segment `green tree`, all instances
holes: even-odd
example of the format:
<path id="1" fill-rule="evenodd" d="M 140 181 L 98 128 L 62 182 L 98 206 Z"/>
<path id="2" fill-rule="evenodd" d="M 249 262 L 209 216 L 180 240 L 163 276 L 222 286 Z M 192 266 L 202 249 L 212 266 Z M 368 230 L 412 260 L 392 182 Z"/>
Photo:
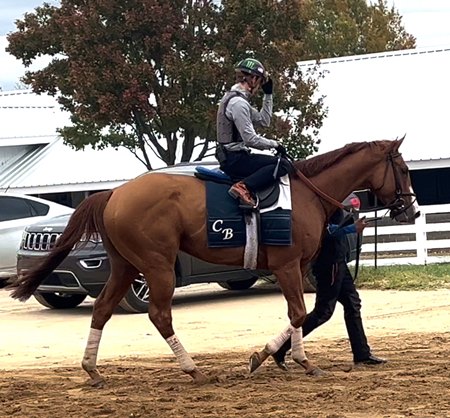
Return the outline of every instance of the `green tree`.
<path id="1" fill-rule="evenodd" d="M 307 12 L 311 17 L 310 23 L 305 34 L 305 59 L 317 59 L 350 55 L 355 55 L 413 48 L 415 47 L 415 37 L 406 32 L 402 25 L 401 17 L 394 7 L 389 9 L 385 0 L 378 0 L 373 4 L 368 4 L 366 0 L 315 0 L 307 2 L 306 6 Z"/>
<path id="2" fill-rule="evenodd" d="M 320 77 L 315 74 L 302 74 L 297 65 L 298 61 L 340 54 L 371 52 L 415 46 L 413 38 L 403 32 L 400 17 L 380 0 L 376 6 L 367 6 L 364 1 L 286 0 L 271 2 L 264 0 L 224 0 L 220 3 L 207 0 L 62 0 L 59 7 L 44 4 L 16 22 L 17 31 L 10 34 L 8 51 L 28 66 L 40 55 L 51 55 L 52 61 L 40 71 L 27 72 L 22 81 L 39 93 L 46 92 L 56 96 L 64 109 L 70 112 L 72 125 L 60 129 L 65 142 L 77 149 L 90 145 L 100 149 L 107 146 L 128 148 L 148 169 L 152 169 L 151 155 L 155 154 L 166 164 L 203 158 L 211 154 L 215 144 L 215 116 L 218 100 L 233 81 L 233 65 L 244 56 L 253 56 L 265 62 L 275 81 L 277 116 L 268 134 L 282 139 L 296 157 L 303 157 L 315 150 L 319 140 L 319 130 L 326 113 L 322 98 L 314 95 Z"/>

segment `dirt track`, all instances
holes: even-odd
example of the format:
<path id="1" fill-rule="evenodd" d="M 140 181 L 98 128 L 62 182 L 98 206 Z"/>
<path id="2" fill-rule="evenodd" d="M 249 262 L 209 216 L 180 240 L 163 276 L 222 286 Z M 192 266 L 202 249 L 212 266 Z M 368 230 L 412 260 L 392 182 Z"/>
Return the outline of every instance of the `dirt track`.
<path id="1" fill-rule="evenodd" d="M 450 417 L 450 339 L 442 334 L 428 334 L 421 342 L 412 334 L 374 340 L 378 353 L 388 357 L 391 362 L 381 367 L 352 368 L 348 360 L 347 341 L 324 341 L 310 345 L 317 363 L 330 373 L 328 377 L 318 378 L 306 377 L 297 366 L 287 373 L 280 372 L 271 361 L 251 378 L 246 373 L 247 352 L 195 356 L 196 362 L 218 377 L 220 382 L 196 387 L 179 370 L 172 358 L 157 359 L 129 358 L 104 364 L 100 368 L 108 378 L 107 386 L 100 390 L 86 386 L 84 377 L 78 368 L 38 369 L 4 372 L 0 381 L 0 403 L 3 417 L 201 417 L 313 417 L 318 418 L 365 417 Z"/>
<path id="2" fill-rule="evenodd" d="M 82 352 L 77 342 L 68 357 L 58 358 L 57 346 L 65 339 L 70 339 L 70 333 L 53 338 L 56 328 L 41 329 L 42 338 L 34 347 L 35 362 L 40 360 L 38 354 L 44 352 L 51 358 L 53 348 L 59 365 L 51 367 L 11 369 L 24 354 L 11 353 L 11 341 L 3 339 L 0 354 L 3 370 L 0 376 L 0 417 L 53 418 L 80 417 L 287 417 L 344 418 L 450 417 L 450 290 L 433 292 L 362 292 L 367 332 L 377 355 L 388 357 L 389 363 L 379 367 L 353 367 L 347 341 L 342 326 L 342 313 L 337 311 L 334 318 L 307 341 L 306 348 L 315 362 L 329 373 L 325 378 L 309 378 L 293 363 L 288 374 L 278 370 L 272 361 L 268 361 L 251 377 L 246 373 L 247 360 L 253 348 L 261 348 L 261 344 L 280 324 L 264 320 L 278 313 L 278 305 L 284 310 L 279 293 L 264 293 L 251 299 L 219 299 L 183 305 L 174 306 L 179 325 L 189 313 L 192 332 L 197 331 L 200 339 L 209 334 L 216 345 L 212 350 L 210 340 L 203 351 L 191 341 L 184 342 L 194 353 L 195 362 L 218 381 L 200 387 L 192 384 L 187 376 L 181 373 L 172 356 L 149 357 L 143 353 L 154 351 L 148 341 L 132 350 L 140 356 L 131 356 L 118 340 L 114 358 L 103 360 L 101 346 L 99 368 L 108 381 L 104 388 L 97 389 L 86 386 L 86 377 L 72 358 L 79 360 Z M 248 320 L 246 338 L 234 330 L 234 345 L 228 329 L 215 330 L 210 321 L 231 307 L 229 326 L 231 330 L 236 326 L 234 315 L 242 315 L 238 307 L 243 304 L 252 311 L 253 320 Z M 56 315 L 31 304 L 21 324 L 15 322 L 15 327 L 32 328 L 34 315 Z M 130 327 L 133 321 L 140 322 L 146 315 L 118 315 L 118 322 L 127 321 Z M 86 312 L 78 321 L 71 320 L 74 336 L 79 321 L 85 327 L 90 315 Z M 210 311 L 211 318 L 204 316 L 204 322 L 196 322 L 195 312 Z M 4 299 L 0 296 L 0 308 L 2 328 L 5 320 Z M 15 317 L 21 317 L 23 304 L 18 306 Z M 311 294 L 306 300 L 310 308 L 313 298 Z M 227 334 L 223 340 L 213 332 Z M 127 332 L 122 323 L 120 327 L 124 336 Z M 245 321 L 240 317 L 241 332 Z M 267 330 L 262 337 L 260 329 Z"/>

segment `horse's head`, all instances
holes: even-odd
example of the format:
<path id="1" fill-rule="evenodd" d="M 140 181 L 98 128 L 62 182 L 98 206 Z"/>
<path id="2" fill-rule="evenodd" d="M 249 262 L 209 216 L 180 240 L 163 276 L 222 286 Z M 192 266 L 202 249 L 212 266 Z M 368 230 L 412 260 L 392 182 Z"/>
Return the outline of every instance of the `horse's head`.
<path id="1" fill-rule="evenodd" d="M 420 214 L 415 194 L 412 187 L 408 168 L 399 150 L 404 138 L 394 141 L 383 141 L 377 144 L 381 148 L 384 157 L 378 165 L 370 179 L 372 190 L 383 204 L 385 208 L 390 209 L 390 216 L 398 222 L 407 223 L 414 223 L 416 219 Z"/>

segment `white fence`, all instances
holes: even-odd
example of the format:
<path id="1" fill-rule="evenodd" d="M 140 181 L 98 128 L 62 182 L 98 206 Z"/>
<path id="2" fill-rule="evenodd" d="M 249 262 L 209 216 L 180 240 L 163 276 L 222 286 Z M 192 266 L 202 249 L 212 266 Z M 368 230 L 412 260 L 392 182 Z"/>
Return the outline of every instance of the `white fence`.
<path id="1" fill-rule="evenodd" d="M 389 223 L 389 226 L 366 227 L 363 236 L 360 264 L 369 266 L 378 265 L 391 265 L 412 264 L 419 265 L 450 262 L 450 204 L 440 205 L 420 206 L 421 215 L 413 225 L 398 224 L 384 220 L 378 222 L 382 224 Z M 380 211 L 364 214 L 368 217 L 381 216 L 387 211 Z"/>

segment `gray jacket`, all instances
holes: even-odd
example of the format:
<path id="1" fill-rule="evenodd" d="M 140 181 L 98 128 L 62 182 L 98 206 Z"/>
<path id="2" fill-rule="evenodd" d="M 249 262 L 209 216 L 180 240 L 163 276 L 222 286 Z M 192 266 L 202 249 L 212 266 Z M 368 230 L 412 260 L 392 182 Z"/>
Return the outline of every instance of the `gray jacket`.
<path id="1" fill-rule="evenodd" d="M 273 102 L 272 95 L 264 95 L 263 101 L 263 105 L 260 111 L 253 107 L 249 102 L 250 93 L 244 90 L 238 83 L 231 88 L 231 92 L 237 92 L 240 94 L 229 99 L 230 93 L 225 94 L 219 105 L 217 125 L 218 142 L 224 146 L 227 150 L 232 151 L 247 150 L 250 148 L 255 148 L 261 150 L 276 148 L 278 144 L 276 140 L 269 139 L 257 134 L 254 127 L 257 126 L 268 127 L 271 121 Z M 237 138 L 233 138 L 233 123 L 237 131 Z M 223 106 L 228 99 L 227 109 L 223 113 Z"/>

